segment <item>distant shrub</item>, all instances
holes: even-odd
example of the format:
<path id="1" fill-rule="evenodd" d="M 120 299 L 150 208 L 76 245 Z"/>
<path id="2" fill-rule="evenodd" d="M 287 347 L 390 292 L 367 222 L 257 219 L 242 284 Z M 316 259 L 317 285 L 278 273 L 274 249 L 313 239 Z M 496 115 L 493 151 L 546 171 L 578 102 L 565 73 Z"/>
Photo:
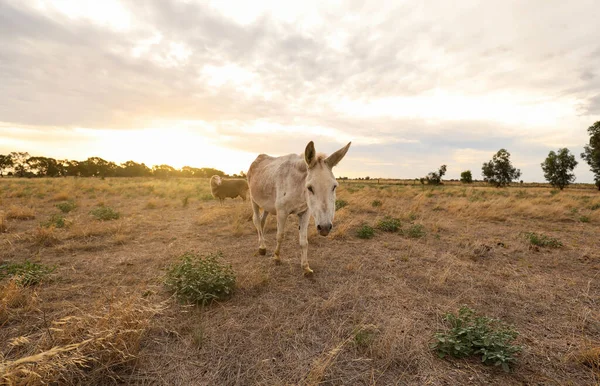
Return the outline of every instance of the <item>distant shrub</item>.
<path id="1" fill-rule="evenodd" d="M 90 213 L 92 215 L 97 219 L 103 221 L 114 220 L 119 218 L 120 214 L 111 208 L 109 207 L 104 206 L 100 206 L 92 210 Z"/>
<path id="2" fill-rule="evenodd" d="M 524 235 L 532 245 L 543 247 L 558 248 L 563 246 L 562 242 L 556 238 L 545 235 L 532 232 L 528 232 Z"/>
<path id="3" fill-rule="evenodd" d="M 201 305 L 206 305 L 217 299 L 224 299 L 232 295 L 234 291 L 236 278 L 231 266 L 222 262 L 222 253 L 220 252 L 203 256 L 190 252 L 186 252 L 179 260 L 181 261 L 170 266 L 166 274 L 165 285 L 181 300 Z"/>
<path id="4" fill-rule="evenodd" d="M 420 224 L 414 224 L 410 226 L 406 232 L 406 235 L 410 237 L 411 238 L 420 238 L 425 236 L 426 232 L 424 226 Z"/>
<path id="5" fill-rule="evenodd" d="M 448 331 L 435 334 L 435 341 L 432 345 L 440 357 L 451 356 L 459 358 L 473 356 L 481 356 L 483 363 L 487 365 L 501 366 L 504 371 L 510 371 L 510 366 L 518 361 L 515 356 L 523 348 L 512 343 L 518 335 L 517 331 L 499 320 L 475 315 L 473 310 L 465 306 L 459 310 L 458 315 L 447 313 L 443 319 L 451 326 Z"/>
<path id="6" fill-rule="evenodd" d="M 0 264 L 0 280 L 6 277 L 16 277 L 17 283 L 23 286 L 27 286 L 36 285 L 43 281 L 45 277 L 54 271 L 55 267 L 49 267 L 45 265 L 28 261 L 21 263 L 13 263 L 9 262 Z"/>
<path id="7" fill-rule="evenodd" d="M 56 204 L 56 207 L 64 213 L 68 213 L 75 209 L 76 207 L 76 203 L 73 201 L 68 201 L 64 202 Z"/>
<path id="8" fill-rule="evenodd" d="M 580 216 L 579 219 L 580 222 L 585 223 L 589 223 L 590 221 L 590 217 L 588 216 Z"/>
<path id="9" fill-rule="evenodd" d="M 383 203 L 382 201 L 378 200 L 374 200 L 374 202 L 373 200 L 371 204 L 372 206 L 373 207 L 381 207 Z"/>
<path id="10" fill-rule="evenodd" d="M 374 229 L 370 226 L 365 224 L 360 227 L 357 231 L 357 237 L 361 238 L 362 239 L 369 239 L 373 237 L 374 235 Z"/>
<path id="11" fill-rule="evenodd" d="M 335 202 L 335 209 L 336 211 L 345 207 L 348 205 L 348 202 L 344 200 L 340 199 L 337 199 Z"/>
<path id="12" fill-rule="evenodd" d="M 378 222 L 377 227 L 379 229 L 383 231 L 390 232 L 396 232 L 400 229 L 401 225 L 401 221 L 397 218 L 393 218 L 389 216 L 386 216 Z"/>
<path id="13" fill-rule="evenodd" d="M 473 183 L 472 174 L 470 170 L 465 170 L 467 171 L 463 171 L 460 176 L 460 181 L 463 183 Z"/>
<path id="14" fill-rule="evenodd" d="M 41 223 L 41 226 L 45 227 L 49 227 L 53 226 L 57 228 L 64 228 L 66 225 L 65 218 L 60 214 L 53 214 L 48 221 L 44 222 Z"/>
<path id="15" fill-rule="evenodd" d="M 593 204 L 590 208 L 592 211 L 600 209 L 600 203 L 595 203 L 597 204 Z"/>

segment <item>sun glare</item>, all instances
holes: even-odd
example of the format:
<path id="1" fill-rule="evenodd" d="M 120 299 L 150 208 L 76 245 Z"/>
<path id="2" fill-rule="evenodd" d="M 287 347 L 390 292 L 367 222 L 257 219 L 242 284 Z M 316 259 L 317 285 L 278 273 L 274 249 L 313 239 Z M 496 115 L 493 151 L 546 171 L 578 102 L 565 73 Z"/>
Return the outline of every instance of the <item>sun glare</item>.
<path id="1" fill-rule="evenodd" d="M 213 167 L 228 173 L 236 173 L 247 169 L 255 155 L 250 153 L 231 150 L 218 145 L 211 139 L 187 129 L 145 129 L 120 131 L 116 130 L 100 130 L 78 129 L 95 138 L 94 148 L 90 150 L 90 154 L 97 154 L 108 160 L 120 163 L 130 160 L 146 163 L 148 166 L 166 164 L 178 168 L 185 166 L 202 167 Z"/>

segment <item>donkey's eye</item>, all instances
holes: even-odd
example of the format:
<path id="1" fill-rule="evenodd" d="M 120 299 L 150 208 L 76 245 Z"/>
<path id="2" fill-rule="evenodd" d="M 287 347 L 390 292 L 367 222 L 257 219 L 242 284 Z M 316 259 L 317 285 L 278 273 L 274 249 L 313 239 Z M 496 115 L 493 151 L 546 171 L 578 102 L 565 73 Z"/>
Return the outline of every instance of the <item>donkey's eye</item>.
<path id="1" fill-rule="evenodd" d="M 312 186 L 308 186 L 307 188 L 310 192 L 314 194 L 313 187 Z"/>
<path id="2" fill-rule="evenodd" d="M 337 187 L 337 185 L 334 185 L 332 191 L 335 191 Z"/>

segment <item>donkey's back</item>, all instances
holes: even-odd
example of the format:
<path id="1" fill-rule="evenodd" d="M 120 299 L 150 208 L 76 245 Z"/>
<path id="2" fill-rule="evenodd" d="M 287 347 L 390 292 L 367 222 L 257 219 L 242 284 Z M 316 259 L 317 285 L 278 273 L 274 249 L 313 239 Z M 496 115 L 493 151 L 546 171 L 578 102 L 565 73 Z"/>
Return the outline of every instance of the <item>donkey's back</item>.
<path id="1" fill-rule="evenodd" d="M 272 213 L 276 213 L 277 209 L 283 202 L 292 206 L 301 205 L 303 200 L 304 179 L 306 175 L 306 165 L 303 159 L 300 155 L 292 154 L 279 157 L 274 157 L 264 154 L 260 154 L 251 165 L 247 173 L 247 177 L 252 201 L 268 212 Z"/>

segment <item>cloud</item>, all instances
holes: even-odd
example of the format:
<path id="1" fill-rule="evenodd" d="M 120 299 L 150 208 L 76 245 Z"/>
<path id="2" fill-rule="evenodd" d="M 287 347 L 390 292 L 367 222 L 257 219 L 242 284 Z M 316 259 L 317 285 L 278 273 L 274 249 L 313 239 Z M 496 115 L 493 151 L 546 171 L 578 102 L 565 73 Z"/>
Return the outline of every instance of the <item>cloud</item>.
<path id="1" fill-rule="evenodd" d="M 358 1 L 329 3 L 315 2 L 287 4 L 272 2 L 150 0 L 142 3 L 132 0 L 103 2 L 103 8 L 93 1 L 25 2 L 11 0 L 0 2 L 0 121 L 22 132 L 21 142 L 33 141 L 29 134 L 32 128 L 48 135 L 74 135 L 77 129 L 112 131 L 186 128 L 223 147 L 252 153 L 267 152 L 277 154 L 300 152 L 307 141 L 315 140 L 330 152 L 351 139 L 355 155 L 373 161 L 348 163 L 348 173 L 394 176 L 425 174 L 443 163 L 460 162 L 471 168 L 475 160 L 465 161 L 469 151 L 478 156 L 502 147 L 521 149 L 540 158 L 551 148 L 582 145 L 586 139 L 585 129 L 600 117 L 600 46 L 593 32 L 596 3 L 588 0 L 569 4 L 560 1 L 504 2 L 465 1 L 458 4 L 436 1 L 379 4 Z M 532 165 L 525 178 L 540 179 L 542 173 Z"/>

